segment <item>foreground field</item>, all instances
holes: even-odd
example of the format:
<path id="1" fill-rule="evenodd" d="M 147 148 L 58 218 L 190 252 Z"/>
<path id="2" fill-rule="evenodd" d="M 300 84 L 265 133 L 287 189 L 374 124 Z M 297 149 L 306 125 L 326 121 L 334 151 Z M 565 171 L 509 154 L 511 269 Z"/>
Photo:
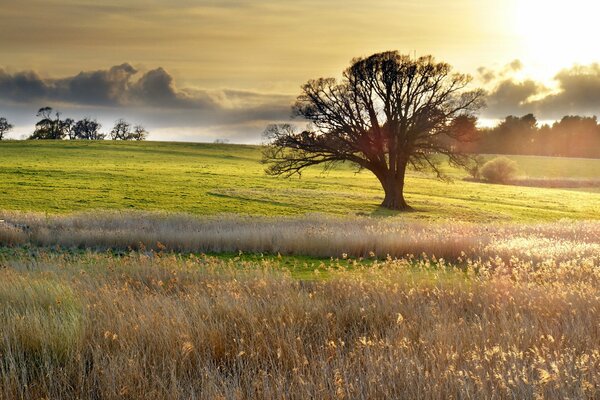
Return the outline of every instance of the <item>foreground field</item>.
<path id="1" fill-rule="evenodd" d="M 356 174 L 348 167 L 337 168 L 324 176 L 319 168 L 308 171 L 299 179 L 283 179 L 264 176 L 259 147 L 247 146 L 151 142 L 137 143 L 45 141 L 33 142 L 0 142 L 0 209 L 57 213 L 100 209 L 123 210 L 150 210 L 204 214 L 234 213 L 260 215 L 301 215 L 306 213 L 388 215 L 392 213 L 379 208 L 383 194 L 378 182 L 367 172 Z M 466 173 L 448 169 L 455 180 L 453 184 L 436 181 L 431 175 L 410 172 L 407 182 L 407 200 L 419 211 L 402 218 L 419 219 L 457 219 L 471 221 L 536 221 L 569 219 L 597 219 L 600 214 L 600 194 L 592 188 L 576 191 L 493 185 L 461 181 Z M 560 159 L 537 157 L 516 157 L 523 174 L 533 178 L 594 178 L 600 176 L 600 160 Z"/>
<path id="2" fill-rule="evenodd" d="M 559 262 L 551 252 L 541 261 L 464 260 L 460 269 L 443 261 L 406 259 L 353 265 L 352 270 L 332 268 L 326 280 L 298 281 L 280 268 L 279 261 L 244 262 L 238 259 L 223 260 L 204 256 L 181 256 L 165 253 L 130 253 L 123 257 L 85 253 L 74 255 L 34 251 L 22 256 L 2 256 L 0 275 L 0 353 L 0 398 L 105 399 L 254 399 L 258 398 L 323 399 L 419 398 L 424 399 L 470 398 L 595 398 L 600 384 L 600 294 L 599 253 Z"/>
<path id="3" fill-rule="evenodd" d="M 232 399 L 283 398 L 295 399 L 454 398 L 595 398 L 600 381 L 600 222 L 510 223 L 483 224 L 404 221 L 400 219 L 309 217 L 297 218 L 201 217 L 147 213 L 102 213 L 53 216 L 2 212 L 0 238 L 0 399 L 109 399 Z"/>

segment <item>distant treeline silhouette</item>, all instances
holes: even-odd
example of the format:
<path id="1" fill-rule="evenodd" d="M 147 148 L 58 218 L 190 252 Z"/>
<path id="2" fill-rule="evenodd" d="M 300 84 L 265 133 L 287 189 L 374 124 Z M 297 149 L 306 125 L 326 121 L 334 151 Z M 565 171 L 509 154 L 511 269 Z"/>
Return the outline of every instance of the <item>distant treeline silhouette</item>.
<path id="1" fill-rule="evenodd" d="M 474 140 L 457 144 L 462 152 L 481 154 L 530 155 L 567 157 L 600 158 L 600 125 L 596 116 L 590 117 L 575 115 L 566 116 L 552 124 L 540 124 L 532 113 L 520 117 L 508 116 L 494 127 L 478 129 Z M 34 132 L 27 138 L 31 140 L 38 139 L 102 140 L 108 138 L 112 140 L 145 140 L 149 134 L 142 125 L 133 125 L 120 118 L 108 133 L 101 133 L 101 124 L 94 119 L 86 117 L 78 121 L 69 118 L 61 119 L 61 113 L 49 107 L 40 108 L 36 115 L 41 118 L 36 124 Z M 5 139 L 6 134 L 15 127 L 4 117 L 0 117 L 0 140 Z"/>
<path id="2" fill-rule="evenodd" d="M 530 155 L 567 157 L 600 158 L 600 125 L 597 120 L 596 116 L 588 117 L 574 115 L 566 116 L 552 124 L 539 124 L 534 114 L 528 114 L 521 117 L 509 116 L 493 128 L 479 128 L 477 134 L 477 140 L 460 144 L 460 150 L 470 153 L 487 154 Z"/>
<path id="3" fill-rule="evenodd" d="M 65 139 L 74 140 L 103 140 L 108 137 L 113 140 L 145 140 L 149 133 L 142 125 L 133 125 L 123 119 L 119 119 L 108 133 L 102 133 L 100 130 L 102 126 L 97 120 L 90 117 L 86 117 L 78 121 L 68 118 L 61 118 L 61 112 L 55 111 L 50 107 L 44 107 L 39 109 L 36 115 L 40 120 L 36 123 L 34 132 L 26 139 L 31 140 L 61 140 Z M 8 122 L 6 118 L 0 117 L 0 141 L 14 126 Z"/>

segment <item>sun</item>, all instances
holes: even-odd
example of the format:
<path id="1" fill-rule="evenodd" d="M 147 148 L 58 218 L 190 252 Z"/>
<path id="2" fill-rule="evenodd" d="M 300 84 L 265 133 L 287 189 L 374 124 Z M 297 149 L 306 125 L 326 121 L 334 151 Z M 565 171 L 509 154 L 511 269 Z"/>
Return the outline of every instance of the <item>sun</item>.
<path id="1" fill-rule="evenodd" d="M 600 3 L 592 0 L 571 0 L 567 1 L 549 0 L 516 0 L 516 29 L 520 40 L 529 59 L 547 72 L 556 72 L 558 69 L 568 67 L 576 63 L 588 63 L 600 60 L 600 46 L 597 41 L 600 36 L 600 26 L 598 18 L 600 14 Z"/>

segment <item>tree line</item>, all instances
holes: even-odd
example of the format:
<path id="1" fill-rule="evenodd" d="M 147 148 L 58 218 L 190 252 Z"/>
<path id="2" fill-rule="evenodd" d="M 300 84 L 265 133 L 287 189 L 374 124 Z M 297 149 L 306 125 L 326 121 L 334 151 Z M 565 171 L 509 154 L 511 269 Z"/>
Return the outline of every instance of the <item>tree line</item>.
<path id="1" fill-rule="evenodd" d="M 107 138 L 114 140 L 134 140 L 138 141 L 145 140 L 148 136 L 149 132 L 141 125 L 133 125 L 123 119 L 119 119 L 108 133 L 101 132 L 102 125 L 97 120 L 90 117 L 86 117 L 80 120 L 76 121 L 70 118 L 62 118 L 62 114 L 58 111 L 53 110 L 51 107 L 44 107 L 39 109 L 36 115 L 40 119 L 35 125 L 35 131 L 26 139 L 31 140 L 61 140 L 65 139 L 74 140 L 103 140 Z M 0 140 L 4 139 L 7 133 L 11 131 L 14 127 L 5 117 L 0 117 Z"/>
<path id="2" fill-rule="evenodd" d="M 529 114 L 519 117 L 510 115 L 494 127 L 478 129 L 476 140 L 460 144 L 462 151 L 470 153 L 487 154 L 527 155 L 566 157 L 600 158 L 600 126 L 596 116 L 591 117 L 575 115 L 566 116 L 552 124 L 540 124 L 534 114 Z"/>
<path id="3" fill-rule="evenodd" d="M 600 124 L 596 116 L 591 117 L 575 115 L 566 116 L 552 124 L 540 124 L 532 113 L 519 117 L 510 115 L 493 127 L 479 128 L 475 131 L 473 140 L 462 141 L 456 144 L 462 152 L 476 154 L 536 155 L 543 156 L 600 158 Z M 61 119 L 61 112 L 45 107 L 40 109 L 36 115 L 42 118 L 36 124 L 35 131 L 27 138 L 31 140 L 39 139 L 101 140 L 108 138 L 114 140 L 145 140 L 149 134 L 142 125 L 133 125 L 120 118 L 108 133 L 101 132 L 102 125 L 95 119 L 87 117 L 77 121 L 70 118 Z M 0 141 L 15 127 L 5 117 L 0 117 Z"/>

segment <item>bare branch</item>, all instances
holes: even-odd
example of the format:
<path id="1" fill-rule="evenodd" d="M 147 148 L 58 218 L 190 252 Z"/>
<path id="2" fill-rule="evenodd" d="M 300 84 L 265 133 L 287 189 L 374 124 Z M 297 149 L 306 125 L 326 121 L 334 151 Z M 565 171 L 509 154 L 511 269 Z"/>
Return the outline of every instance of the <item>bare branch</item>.
<path id="1" fill-rule="evenodd" d="M 312 127 L 298 133 L 289 125 L 272 125 L 265 132 L 266 144 L 262 161 L 268 165 L 267 174 L 288 176 L 300 173 L 304 169 L 321 163 L 329 168 L 339 162 L 350 162 L 373 172 L 383 184 L 386 194 L 402 192 L 407 165 L 433 170 L 440 179 L 446 179 L 439 165 L 439 155 L 444 156 L 454 165 L 467 166 L 469 157 L 458 153 L 456 143 L 477 140 L 475 114 L 483 105 L 483 90 L 467 90 L 471 80 L 470 76 L 453 72 L 449 64 L 436 62 L 431 55 L 415 59 L 397 52 L 383 52 L 364 58 L 354 59 L 340 81 L 331 78 L 312 80 L 305 84 L 293 108 L 294 114 L 310 122 Z"/>

